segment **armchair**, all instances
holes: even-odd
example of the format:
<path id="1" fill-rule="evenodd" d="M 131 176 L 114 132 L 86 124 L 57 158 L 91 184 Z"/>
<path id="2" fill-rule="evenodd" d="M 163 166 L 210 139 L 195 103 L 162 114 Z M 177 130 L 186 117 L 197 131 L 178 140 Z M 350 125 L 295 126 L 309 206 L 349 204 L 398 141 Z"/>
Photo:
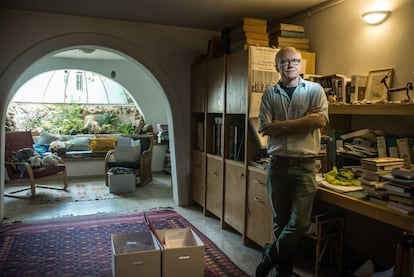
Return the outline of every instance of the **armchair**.
<path id="1" fill-rule="evenodd" d="M 113 167 L 120 167 L 131 168 L 135 170 L 135 174 L 140 177 L 140 185 L 142 186 L 146 184 L 152 180 L 152 163 L 153 141 L 153 137 L 148 135 L 143 135 L 141 136 L 132 137 L 135 141 L 136 139 L 140 140 L 141 152 L 139 160 L 132 162 L 121 162 L 115 160 L 115 150 L 109 150 L 106 155 L 104 163 L 105 169 L 105 182 L 108 187 L 108 171 Z"/>
<path id="2" fill-rule="evenodd" d="M 13 158 L 19 150 L 27 148 L 26 149 L 30 151 L 34 151 L 33 145 L 34 141 L 30 131 L 17 131 L 13 132 L 6 132 L 5 137 L 5 164 L 8 180 L 6 180 L 6 184 L 28 182 L 30 183 L 30 187 L 7 193 L 5 196 L 20 198 L 30 198 L 28 197 L 15 195 L 16 193 L 31 189 L 31 198 L 34 198 L 36 194 L 36 187 L 41 187 L 45 188 L 66 190 L 68 185 L 66 168 L 62 159 L 59 159 L 59 163 L 56 165 L 44 166 L 37 168 L 33 168 L 29 162 L 25 161 L 18 161 Z M 63 182 L 63 187 L 36 184 L 36 182 L 48 180 L 62 178 Z"/>

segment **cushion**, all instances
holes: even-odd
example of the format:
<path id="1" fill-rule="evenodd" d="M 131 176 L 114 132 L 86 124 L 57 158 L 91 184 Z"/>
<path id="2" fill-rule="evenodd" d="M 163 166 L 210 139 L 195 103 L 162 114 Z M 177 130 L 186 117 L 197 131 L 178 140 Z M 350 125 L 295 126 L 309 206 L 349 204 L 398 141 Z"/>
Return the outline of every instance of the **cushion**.
<path id="1" fill-rule="evenodd" d="M 38 138 L 37 144 L 39 145 L 43 145 L 48 144 L 48 145 L 52 142 L 58 140 L 60 140 L 61 139 L 57 136 L 49 134 L 47 131 L 43 130 L 40 133 L 39 140 Z"/>
<path id="2" fill-rule="evenodd" d="M 76 138 L 72 138 L 65 142 L 66 146 L 66 149 L 69 151 L 86 151 L 90 150 L 90 142 L 91 138 L 89 137 L 74 137 Z"/>

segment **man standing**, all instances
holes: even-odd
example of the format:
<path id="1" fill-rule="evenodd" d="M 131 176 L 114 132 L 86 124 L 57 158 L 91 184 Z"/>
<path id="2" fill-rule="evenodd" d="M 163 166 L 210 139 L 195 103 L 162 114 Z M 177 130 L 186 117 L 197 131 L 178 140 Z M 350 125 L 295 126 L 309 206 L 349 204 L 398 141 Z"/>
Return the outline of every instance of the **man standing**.
<path id="1" fill-rule="evenodd" d="M 263 135 L 268 135 L 267 153 L 271 156 L 267 171 L 267 179 L 266 183 L 269 200 L 271 204 L 273 220 L 274 243 L 264 245 L 263 256 L 256 270 L 256 276 L 267 276 L 272 268 L 276 267 L 279 276 L 293 276 L 293 261 L 302 239 L 309 227 L 314 198 L 317 188 L 315 177 L 315 158 L 320 152 L 320 128 L 325 127 L 328 121 L 328 101 L 323 89 L 318 83 L 307 81 L 300 77 L 301 67 L 301 53 L 292 47 L 286 47 L 278 51 L 275 58 L 276 70 L 281 74 L 281 80 L 273 87 L 268 88 L 263 95 L 259 115 L 259 132 Z"/>

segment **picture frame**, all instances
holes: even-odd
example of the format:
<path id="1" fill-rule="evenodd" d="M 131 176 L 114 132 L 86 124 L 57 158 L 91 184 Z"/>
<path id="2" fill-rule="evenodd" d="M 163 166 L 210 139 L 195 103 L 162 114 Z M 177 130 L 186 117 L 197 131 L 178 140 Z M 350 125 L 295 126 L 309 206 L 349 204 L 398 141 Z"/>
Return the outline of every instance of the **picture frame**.
<path id="1" fill-rule="evenodd" d="M 370 70 L 367 79 L 365 98 L 366 100 L 375 102 L 388 100 L 388 90 L 391 86 L 392 81 L 394 73 L 394 69 L 391 67 L 387 68 L 373 70 Z"/>

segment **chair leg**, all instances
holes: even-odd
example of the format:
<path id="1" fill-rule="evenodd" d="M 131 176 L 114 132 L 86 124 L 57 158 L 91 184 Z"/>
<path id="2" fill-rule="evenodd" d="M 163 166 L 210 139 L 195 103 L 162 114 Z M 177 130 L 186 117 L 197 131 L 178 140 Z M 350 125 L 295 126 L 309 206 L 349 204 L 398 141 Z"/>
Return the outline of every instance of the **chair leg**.
<path id="1" fill-rule="evenodd" d="M 35 181 L 31 178 L 30 181 L 31 197 L 31 198 L 35 198 L 36 192 L 35 193 L 36 185 Z"/>
<path id="2" fill-rule="evenodd" d="M 63 178 L 64 186 L 64 190 L 67 190 L 68 186 L 67 172 L 66 168 L 63 172 Z"/>
<path id="3" fill-rule="evenodd" d="M 321 230 L 318 230 L 318 233 L 315 245 L 315 277 L 319 276 L 318 275 L 319 267 L 321 260 L 321 246 L 322 242 L 321 233 L 320 235 Z"/>
<path id="4" fill-rule="evenodd" d="M 109 179 L 108 174 L 105 170 L 105 182 L 106 186 L 109 186 Z"/>

